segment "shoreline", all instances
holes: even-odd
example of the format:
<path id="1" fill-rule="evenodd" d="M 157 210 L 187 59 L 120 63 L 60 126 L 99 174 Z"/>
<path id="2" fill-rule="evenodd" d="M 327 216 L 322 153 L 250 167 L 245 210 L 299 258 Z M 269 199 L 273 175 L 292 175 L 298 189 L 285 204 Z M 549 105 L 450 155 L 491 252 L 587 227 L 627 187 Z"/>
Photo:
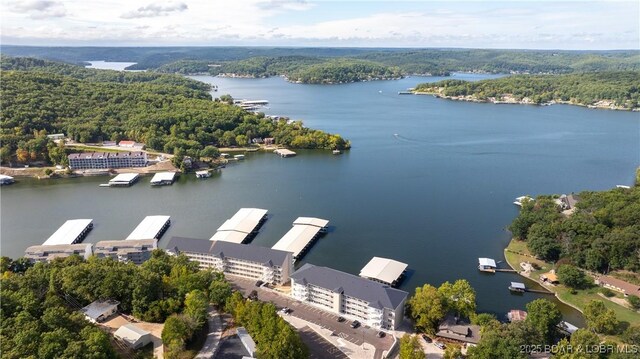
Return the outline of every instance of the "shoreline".
<path id="1" fill-rule="evenodd" d="M 507 246 L 503 249 L 505 261 L 512 269 L 516 271 L 516 273 L 522 277 L 533 281 L 540 285 L 544 289 L 554 294 L 554 297 L 564 304 L 576 310 L 584 316 L 583 310 L 575 305 L 564 300 L 558 295 L 558 292 L 553 290 L 547 286 L 543 284 L 543 282 L 538 279 L 522 274 L 523 271 L 519 267 L 519 263 L 515 266 L 510 262 L 508 257 L 505 253 L 510 252 L 519 255 L 525 255 L 510 250 L 509 247 L 512 242 L 516 241 L 513 237 Z"/>
<path id="2" fill-rule="evenodd" d="M 518 100 L 512 97 L 505 97 L 501 100 L 494 98 L 489 98 L 485 100 L 479 99 L 473 95 L 459 96 L 452 96 L 442 95 L 441 93 L 433 91 L 418 91 L 412 90 L 411 92 L 415 95 L 431 95 L 437 98 L 455 101 L 461 101 L 479 103 L 504 104 L 530 105 L 541 106 L 550 106 L 556 104 L 570 105 L 584 107 L 591 109 L 597 109 L 621 111 L 640 112 L 640 108 L 637 107 L 633 108 L 628 108 L 612 105 L 606 101 L 599 101 L 605 103 L 593 105 L 589 105 L 568 101 L 554 100 L 538 104 L 533 102 L 528 97 Z"/>

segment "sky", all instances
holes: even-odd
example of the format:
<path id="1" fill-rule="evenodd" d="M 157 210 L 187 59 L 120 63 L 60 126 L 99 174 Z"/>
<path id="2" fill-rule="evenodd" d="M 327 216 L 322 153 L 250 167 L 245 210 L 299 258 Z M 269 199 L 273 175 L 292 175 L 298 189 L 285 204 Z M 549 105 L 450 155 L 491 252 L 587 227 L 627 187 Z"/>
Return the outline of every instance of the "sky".
<path id="1" fill-rule="evenodd" d="M 334 47 L 445 47 L 592 50 L 623 49 L 640 49 L 640 1 L 454 1 L 392 1 L 232 0 L 169 0 L 1 0 L 0 17 L 1 44 L 59 46 L 311 46 Z"/>

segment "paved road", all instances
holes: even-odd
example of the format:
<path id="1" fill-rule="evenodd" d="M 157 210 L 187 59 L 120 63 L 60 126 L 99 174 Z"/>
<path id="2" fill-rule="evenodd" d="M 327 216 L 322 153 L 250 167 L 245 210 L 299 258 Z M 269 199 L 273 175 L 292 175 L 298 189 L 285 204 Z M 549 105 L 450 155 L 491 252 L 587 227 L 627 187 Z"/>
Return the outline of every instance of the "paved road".
<path id="1" fill-rule="evenodd" d="M 203 346 L 199 352 L 195 357 L 197 359 L 213 359 L 219 345 L 223 327 L 222 322 L 220 316 L 213 306 L 210 305 L 208 311 L 208 322 L 209 332 Z"/>
<path id="2" fill-rule="evenodd" d="M 338 316 L 325 311 L 292 299 L 281 293 L 276 293 L 269 289 L 255 287 L 255 281 L 227 275 L 227 279 L 233 284 L 235 288 L 247 295 L 253 290 L 257 290 L 259 299 L 263 301 L 272 302 L 279 308 L 287 306 L 292 309 L 292 315 L 330 330 L 337 336 L 357 345 L 362 345 L 365 341 L 376 348 L 376 353 L 375 357 L 381 357 L 382 352 L 389 349 L 393 342 L 391 335 L 387 335 L 381 339 L 377 337 L 377 330 L 364 326 L 354 329 L 349 326 L 351 322 L 347 320 L 341 323 L 337 321 Z"/>
<path id="3" fill-rule="evenodd" d="M 299 329 L 299 333 L 302 340 L 309 349 L 310 359 L 322 359 L 326 358 L 343 359 L 350 359 L 342 351 L 326 340 L 310 328 L 307 326 Z"/>

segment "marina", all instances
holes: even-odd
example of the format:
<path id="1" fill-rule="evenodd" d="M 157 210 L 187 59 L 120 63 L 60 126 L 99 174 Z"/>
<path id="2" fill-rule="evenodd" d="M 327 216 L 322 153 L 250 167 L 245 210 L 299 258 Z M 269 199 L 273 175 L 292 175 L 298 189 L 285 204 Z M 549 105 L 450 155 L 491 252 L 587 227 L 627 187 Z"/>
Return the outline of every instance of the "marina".
<path id="1" fill-rule="evenodd" d="M 125 240 L 137 240 L 156 239 L 160 239 L 164 233 L 169 227 L 171 223 L 170 216 L 162 215 L 154 215 L 145 217 L 135 229 L 129 235 Z"/>
<path id="2" fill-rule="evenodd" d="M 149 183 L 153 186 L 171 185 L 174 183 L 176 176 L 177 172 L 159 172 L 154 175 Z"/>
<path id="3" fill-rule="evenodd" d="M 309 217 L 300 217 L 294 221 L 293 226 L 272 248 L 273 249 L 291 252 L 293 253 L 293 257 L 296 261 L 301 258 L 305 251 L 309 249 L 312 243 L 325 231 L 329 221 L 324 219 Z"/>
<path id="4" fill-rule="evenodd" d="M 136 173 L 121 173 L 123 174 L 119 174 L 108 182 L 108 186 L 111 187 L 128 187 L 132 185 L 136 182 L 137 182 L 140 176 Z"/>
<path id="5" fill-rule="evenodd" d="M 407 264 L 391 259 L 379 257 L 373 257 L 361 270 L 359 276 L 396 287 L 405 274 L 408 266 Z"/>
<path id="6" fill-rule="evenodd" d="M 224 222 L 217 230 L 216 234 L 210 238 L 211 241 L 215 241 L 219 240 L 237 243 L 243 243 L 250 240 L 254 237 L 261 226 L 267 218 L 267 210 L 256 208 L 241 208 L 234 216 Z"/>
<path id="7" fill-rule="evenodd" d="M 291 157 L 296 156 L 296 152 L 292 151 L 288 149 L 277 149 L 273 151 L 275 152 L 274 153 L 283 158 Z"/>
<path id="8" fill-rule="evenodd" d="M 82 241 L 93 227 L 92 219 L 74 219 L 72 220 L 68 220 L 55 232 L 42 244 L 46 246 L 53 245 L 66 245 L 78 243 Z"/>

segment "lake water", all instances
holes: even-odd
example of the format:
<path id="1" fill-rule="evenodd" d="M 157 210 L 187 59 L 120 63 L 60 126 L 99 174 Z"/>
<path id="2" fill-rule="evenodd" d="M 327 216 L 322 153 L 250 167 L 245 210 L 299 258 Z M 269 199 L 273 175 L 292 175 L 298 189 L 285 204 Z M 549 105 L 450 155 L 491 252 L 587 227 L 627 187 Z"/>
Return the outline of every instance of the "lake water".
<path id="1" fill-rule="evenodd" d="M 86 68 L 102 69 L 122 71 L 127 67 L 136 64 L 136 62 L 110 62 L 94 60 L 92 61 L 85 61 L 91 64 L 90 65 L 85 67 L 88 67 Z"/>
<path id="2" fill-rule="evenodd" d="M 478 310 L 494 312 L 502 318 L 510 308 L 524 309 L 526 303 L 540 296 L 528 293 L 523 296 L 511 295 L 507 288 L 511 280 L 522 281 L 516 274 L 485 275 L 476 269 L 478 256 L 503 260 L 503 250 L 510 238 L 505 228 L 519 212 L 512 202 L 516 196 L 609 189 L 618 184 L 631 184 L 640 159 L 640 114 L 558 105 L 547 107 L 466 103 L 437 99 L 430 96 L 399 96 L 397 92 L 437 78 L 410 77 L 400 80 L 337 85 L 293 85 L 280 78 L 258 79 L 233 79 L 196 76 L 198 80 L 216 84 L 220 94 L 230 93 L 236 98 L 270 100 L 266 113 L 302 119 L 307 126 L 341 134 L 352 141 L 353 149 L 337 157 L 329 151 L 298 151 L 298 157 L 283 159 L 271 153 L 250 153 L 244 162 L 232 165 L 208 180 L 197 180 L 193 174 L 183 176 L 172 186 L 151 189 L 148 177 L 130 188 L 99 188 L 97 184 L 107 182 L 104 177 L 42 181 L 21 179 L 17 184 L 2 188 L 1 216 L 2 255 L 20 256 L 27 246 L 41 243 L 69 218 L 93 218 L 95 225 L 86 242 L 125 238 L 145 215 L 160 214 L 172 215 L 172 225 L 159 243 L 162 248 L 173 235 L 207 239 L 241 207 L 257 207 L 269 209 L 269 218 L 252 244 L 270 246 L 285 234 L 297 216 L 313 216 L 330 219 L 331 231 L 318 241 L 301 261 L 328 266 L 356 274 L 374 256 L 389 257 L 409 264 L 410 274 L 400 288 L 410 291 L 426 282 L 436 286 L 460 278 L 468 279 L 478 294 Z M 577 312 L 561 304 L 562 311 L 569 322 L 583 323 Z M 457 78 L 478 79 L 486 76 L 457 74 Z"/>

